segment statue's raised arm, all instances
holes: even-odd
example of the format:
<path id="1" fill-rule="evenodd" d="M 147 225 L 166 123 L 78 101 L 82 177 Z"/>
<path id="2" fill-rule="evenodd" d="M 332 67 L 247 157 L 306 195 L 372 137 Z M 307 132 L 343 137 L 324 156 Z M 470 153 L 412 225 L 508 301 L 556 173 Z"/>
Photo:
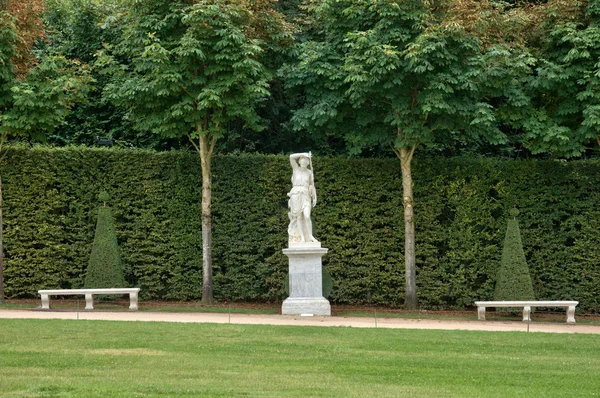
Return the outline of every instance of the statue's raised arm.
<path id="1" fill-rule="evenodd" d="M 299 166 L 297 162 L 299 161 L 299 159 L 303 157 L 309 159 L 309 164 L 310 162 L 311 154 L 309 153 L 298 153 L 290 155 L 290 162 L 293 169 L 294 170 L 296 170 Z"/>
<path id="2" fill-rule="evenodd" d="M 314 185 L 314 178 L 313 171 L 307 167 L 311 165 L 311 153 L 297 153 L 290 155 L 290 161 L 293 171 L 291 180 L 292 184 L 292 189 L 288 194 L 289 200 L 288 202 L 290 223 L 288 228 L 289 240 L 290 245 L 301 243 L 317 242 L 312 233 L 311 210 L 316 204 L 317 197 Z"/>

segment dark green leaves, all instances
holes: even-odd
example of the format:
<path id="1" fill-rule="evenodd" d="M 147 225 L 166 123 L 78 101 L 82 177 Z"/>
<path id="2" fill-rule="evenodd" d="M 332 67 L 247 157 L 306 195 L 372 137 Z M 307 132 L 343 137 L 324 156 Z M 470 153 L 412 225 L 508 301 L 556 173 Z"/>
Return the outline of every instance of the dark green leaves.
<path id="1" fill-rule="evenodd" d="M 260 129 L 260 122 L 255 110 L 255 105 L 268 95 L 268 81 L 271 75 L 261 62 L 264 43 L 258 36 L 252 34 L 253 14 L 241 1 L 225 2 L 214 0 L 201 0 L 193 4 L 177 3 L 169 7 L 159 6 L 152 10 L 147 4 L 135 3 L 130 14 L 123 19 L 124 33 L 119 44 L 112 51 L 118 58 L 131 60 L 123 68 L 116 67 L 116 58 L 106 53 L 99 59 L 104 65 L 112 67 L 112 82 L 106 87 L 105 94 L 118 105 L 128 109 L 130 118 L 139 130 L 150 130 L 163 136 L 176 137 L 184 135 L 209 134 L 218 137 L 225 133 L 227 124 L 240 119 L 250 128 Z M 150 21 L 161 21 L 154 25 Z"/>
<path id="2" fill-rule="evenodd" d="M 2 112 L 5 104 L 8 98 L 9 84 L 14 78 L 14 67 L 12 63 L 12 60 L 16 53 L 15 44 L 16 46 L 17 37 L 15 31 L 14 19 L 5 11 L 0 11 L 0 115 Z"/>
<path id="3" fill-rule="evenodd" d="M 342 136 L 355 153 L 374 145 L 410 147 L 416 143 L 433 145 L 448 144 L 455 131 L 462 131 L 471 139 L 483 138 L 493 143 L 503 143 L 507 139 L 497 126 L 506 103 L 516 106 L 526 102 L 521 86 L 529 70 L 528 59 L 512 47 L 497 45 L 484 47 L 480 38 L 468 32 L 461 24 L 453 20 L 455 11 L 450 4 L 447 9 L 435 9 L 419 2 L 369 0 L 365 1 L 351 0 L 313 2 L 309 8 L 314 19 L 315 38 L 301 45 L 297 63 L 285 69 L 288 87 L 303 90 L 307 104 L 296 112 L 293 120 L 297 128 L 314 128 Z"/>
<path id="4" fill-rule="evenodd" d="M 539 55 L 540 61 L 531 80 L 531 95 L 535 109 L 523 126 L 526 133 L 525 140 L 534 153 L 547 152 L 560 156 L 570 157 L 583 155 L 590 145 L 597 145 L 597 139 L 600 135 L 600 120 L 598 110 L 600 99 L 600 78 L 598 61 L 600 57 L 600 30 L 595 13 L 598 7 L 595 1 L 588 2 L 576 2 L 566 5 L 561 3 L 551 4 L 541 8 L 539 27 L 542 37 L 539 42 L 533 42 L 533 47 Z M 556 8 L 561 6 L 568 7 L 564 9 Z"/>
<path id="5" fill-rule="evenodd" d="M 68 61 L 63 57 L 57 56 L 46 58 L 28 72 L 25 79 L 12 82 L 11 89 L 11 106 L 0 117 L 0 129 L 15 134 L 26 134 L 36 136 L 54 130 L 65 118 L 69 113 L 71 108 L 76 102 L 84 100 L 92 82 L 88 68 L 76 61 Z"/>

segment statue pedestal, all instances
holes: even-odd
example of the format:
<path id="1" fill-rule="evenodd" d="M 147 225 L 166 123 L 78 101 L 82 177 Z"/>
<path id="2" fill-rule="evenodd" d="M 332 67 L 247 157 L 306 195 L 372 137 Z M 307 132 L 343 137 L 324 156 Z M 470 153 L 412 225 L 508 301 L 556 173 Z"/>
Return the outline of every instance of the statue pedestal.
<path id="1" fill-rule="evenodd" d="M 283 253 L 289 258 L 289 297 L 282 303 L 282 315 L 331 315 L 331 309 L 329 301 L 323 297 L 322 288 L 322 256 L 326 254 L 328 249 L 316 245 L 315 243 L 299 244 L 294 244 L 291 248 L 283 249 Z"/>

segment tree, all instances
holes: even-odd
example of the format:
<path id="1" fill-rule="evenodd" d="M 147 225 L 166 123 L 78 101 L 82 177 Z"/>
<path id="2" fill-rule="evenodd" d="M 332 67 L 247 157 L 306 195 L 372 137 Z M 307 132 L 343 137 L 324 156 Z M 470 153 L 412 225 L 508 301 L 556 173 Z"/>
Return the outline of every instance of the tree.
<path id="1" fill-rule="evenodd" d="M 523 140 L 532 153 L 548 153 L 558 156 L 582 156 L 591 146 L 600 145 L 600 74 L 598 70 L 600 55 L 600 4 L 596 1 L 578 1 L 552 0 L 525 8 L 530 21 L 530 26 L 525 37 L 538 59 L 529 85 L 532 99 L 531 106 L 523 110 L 528 114 L 521 118 L 516 126 L 524 131 Z"/>
<path id="2" fill-rule="evenodd" d="M 62 122 L 73 104 L 85 98 L 91 81 L 87 68 L 79 63 L 69 61 L 62 57 L 47 57 L 41 60 L 34 60 L 23 54 L 26 49 L 32 49 L 22 40 L 24 36 L 33 40 L 38 37 L 34 35 L 17 36 L 18 30 L 14 17 L 10 13 L 0 9 L 0 162 L 2 162 L 5 154 L 5 145 L 9 138 L 15 136 L 24 136 L 42 140 L 46 133 L 51 131 Z M 2 188 L 2 181 L 0 176 L 0 302 L 4 302 L 4 286 Z"/>
<path id="3" fill-rule="evenodd" d="M 273 10 L 271 0 L 250 1 L 242 0 L 179 0 L 168 2 L 154 0 L 132 2 L 129 11 L 120 22 L 123 27 L 123 35 L 120 42 L 101 56 L 99 62 L 107 67 L 112 75 L 111 83 L 106 86 L 105 93 L 116 105 L 125 108 L 136 129 L 150 131 L 164 137 L 187 137 L 199 155 L 202 172 L 202 206 L 203 274 L 202 303 L 211 303 L 213 299 L 212 274 L 212 228 L 211 205 L 212 190 L 211 159 L 218 140 L 227 135 L 230 124 L 242 121 L 245 127 L 258 130 L 262 127 L 255 108 L 268 94 L 268 83 L 273 73 L 261 62 L 266 50 L 275 48 L 277 44 L 289 39 L 282 16 Z"/>
<path id="4" fill-rule="evenodd" d="M 121 260 L 118 250 L 118 243 L 111 208 L 106 205 L 110 198 L 109 193 L 102 191 L 98 198 L 103 202 L 103 206 L 99 209 L 98 214 L 95 235 L 86 275 L 84 288 L 120 288 L 125 287 L 125 282 Z"/>
<path id="5" fill-rule="evenodd" d="M 467 1 L 443 2 L 387 0 L 314 0 L 309 3 L 314 38 L 300 45 L 297 63 L 284 68 L 288 87 L 302 91 L 306 104 L 295 113 L 293 120 L 297 129 L 315 129 L 330 135 L 342 135 L 353 154 L 374 146 L 391 147 L 399 159 L 402 176 L 405 236 L 405 309 L 417 309 L 415 238 L 413 187 L 411 166 L 413 157 L 420 146 L 446 146 L 458 141 L 483 141 L 495 144 L 506 142 L 506 136 L 498 127 L 497 115 L 510 115 L 510 109 L 521 105 L 527 100 L 519 88 L 529 70 L 530 59 L 517 44 L 507 40 L 502 44 L 493 33 L 495 24 L 513 23 L 504 10 L 488 2 Z"/>
<path id="6" fill-rule="evenodd" d="M 84 103 L 75 104 L 71 112 L 59 129 L 48 135 L 46 140 L 53 145 L 96 145 L 99 137 L 110 139 L 114 146 L 141 147 L 156 149 L 169 149 L 173 145 L 178 147 L 178 143 L 144 132 L 135 131 L 124 116 L 125 111 L 114 106 L 101 95 L 109 79 L 100 73 L 99 68 L 95 68 L 96 53 L 102 49 L 104 42 L 108 45 L 115 43 L 121 33 L 118 25 L 112 25 L 108 22 L 113 15 L 117 15 L 126 10 L 122 0 L 45 0 L 46 7 L 43 18 L 45 31 L 44 40 L 37 41 L 35 51 L 43 56 L 63 56 L 68 59 L 90 65 L 91 73 L 95 81 L 94 86 L 88 95 L 90 99 Z"/>
<path id="7" fill-rule="evenodd" d="M 535 300 L 531 279 L 523 248 L 519 226 L 516 218 L 519 213 L 518 209 L 510 209 L 510 217 L 507 223 L 507 229 L 502 252 L 501 262 L 496 281 L 494 296 L 494 301 Z"/>
<path id="8" fill-rule="evenodd" d="M 44 0 L 30 0 L 26 1 L 14 0 L 0 0 L 0 11 L 4 11 L 13 19 L 14 29 L 16 37 L 12 45 L 14 45 L 14 53 L 12 57 L 11 63 L 17 76 L 21 77 L 25 75 L 30 68 L 36 63 L 36 59 L 32 51 L 37 39 L 44 36 L 44 30 L 41 18 L 44 8 Z"/>

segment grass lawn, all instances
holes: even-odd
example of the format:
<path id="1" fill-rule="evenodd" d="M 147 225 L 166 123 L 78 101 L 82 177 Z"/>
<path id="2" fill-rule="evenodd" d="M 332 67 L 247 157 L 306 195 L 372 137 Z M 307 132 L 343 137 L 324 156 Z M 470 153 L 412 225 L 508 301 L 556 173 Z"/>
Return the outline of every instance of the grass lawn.
<path id="1" fill-rule="evenodd" d="M 468 320 L 478 320 L 476 311 L 449 312 L 445 311 L 434 312 L 424 311 L 415 312 L 405 311 L 388 311 L 382 310 L 373 312 L 357 311 L 339 311 L 334 315 L 348 317 L 369 317 L 390 318 L 419 319 L 434 319 L 447 320 L 451 319 Z M 557 323 L 566 323 L 566 314 L 553 312 L 551 313 L 536 311 L 531 314 L 532 322 Z M 515 313 L 486 311 L 486 321 L 510 321 L 521 322 L 523 318 L 520 309 Z M 577 324 L 600 324 L 600 317 L 597 315 L 583 315 L 575 314 Z"/>
<path id="2" fill-rule="evenodd" d="M 0 324 L 0 397 L 180 397 L 185 396 L 356 397 L 519 397 L 575 397 L 600 396 L 600 340 L 597 335 L 531 333 L 372 329 L 328 327 L 283 327 L 279 326 L 52 320 L 17 320 L 1 319 Z"/>

